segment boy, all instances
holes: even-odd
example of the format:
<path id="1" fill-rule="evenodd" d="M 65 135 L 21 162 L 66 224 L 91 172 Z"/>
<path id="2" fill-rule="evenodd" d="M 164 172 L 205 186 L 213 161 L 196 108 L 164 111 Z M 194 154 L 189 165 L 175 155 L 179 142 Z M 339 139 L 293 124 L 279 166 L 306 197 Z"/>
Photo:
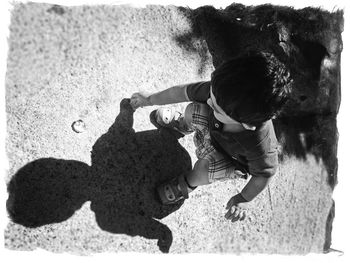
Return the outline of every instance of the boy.
<path id="1" fill-rule="evenodd" d="M 188 197 L 188 194 L 198 186 L 205 185 L 220 180 L 233 179 L 239 177 L 247 177 L 247 173 L 252 176 L 240 193 L 232 197 L 228 202 L 226 207 L 227 211 L 225 217 L 233 222 L 239 220 L 243 220 L 246 216 L 247 203 L 255 198 L 268 184 L 272 176 L 276 173 L 278 164 L 277 141 L 271 119 L 275 117 L 285 103 L 291 89 L 292 80 L 286 67 L 271 54 L 262 52 L 250 52 L 243 56 L 229 60 L 220 65 L 212 74 L 211 81 L 175 86 L 149 96 L 141 93 L 136 93 L 132 95 L 130 103 L 134 109 L 145 106 L 170 104 L 191 101 L 183 114 L 167 108 L 161 108 L 151 113 L 151 120 L 157 127 L 161 126 L 174 129 L 184 135 L 194 132 L 194 141 L 198 160 L 195 164 L 193 170 L 158 187 L 158 191 L 163 204 L 171 204 Z"/>

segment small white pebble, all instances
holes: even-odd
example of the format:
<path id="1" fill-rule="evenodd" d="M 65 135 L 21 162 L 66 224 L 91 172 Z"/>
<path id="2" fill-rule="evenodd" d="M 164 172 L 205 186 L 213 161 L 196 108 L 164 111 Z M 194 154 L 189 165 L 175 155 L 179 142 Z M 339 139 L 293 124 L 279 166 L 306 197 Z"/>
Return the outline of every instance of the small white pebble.
<path id="1" fill-rule="evenodd" d="M 77 133 L 81 133 L 85 131 L 86 130 L 86 126 L 84 122 L 82 121 L 84 120 L 78 120 L 73 122 L 71 128 L 72 126 L 73 131 Z"/>

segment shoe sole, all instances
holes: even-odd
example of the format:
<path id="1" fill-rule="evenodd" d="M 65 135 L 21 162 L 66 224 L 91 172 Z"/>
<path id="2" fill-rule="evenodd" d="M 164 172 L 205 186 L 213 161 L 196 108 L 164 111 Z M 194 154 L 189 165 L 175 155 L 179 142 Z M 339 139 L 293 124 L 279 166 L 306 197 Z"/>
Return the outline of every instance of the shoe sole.
<path id="1" fill-rule="evenodd" d="M 165 195 L 164 192 L 164 185 L 166 184 L 161 184 L 161 185 L 157 187 L 157 194 L 161 203 L 164 205 L 170 205 L 175 204 L 181 201 L 182 199 L 175 201 L 170 201 L 163 195 Z"/>
<path id="2" fill-rule="evenodd" d="M 155 127 L 159 129 L 164 128 L 169 130 L 175 133 L 176 133 L 175 136 L 177 139 L 180 138 L 184 137 L 185 135 L 179 131 L 174 128 L 166 127 L 163 126 L 159 124 L 156 120 L 156 114 L 157 110 L 155 110 L 151 112 L 150 117 L 150 121 Z"/>

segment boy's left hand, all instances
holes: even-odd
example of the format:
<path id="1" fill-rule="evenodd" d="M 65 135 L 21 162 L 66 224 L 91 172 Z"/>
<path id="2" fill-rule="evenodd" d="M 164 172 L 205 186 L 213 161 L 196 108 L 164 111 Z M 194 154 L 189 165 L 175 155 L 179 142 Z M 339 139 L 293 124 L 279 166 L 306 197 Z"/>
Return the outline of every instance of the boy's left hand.
<path id="1" fill-rule="evenodd" d="M 242 202 L 238 196 L 239 195 L 235 195 L 229 200 L 227 204 L 226 209 L 228 209 L 227 213 L 225 214 L 225 218 L 233 222 L 240 220 L 241 221 L 245 219 L 247 215 L 247 211 L 249 206 L 249 203 L 245 202 Z"/>
<path id="2" fill-rule="evenodd" d="M 130 101 L 130 104 L 135 111 L 137 108 L 146 106 L 150 106 L 152 105 L 150 101 L 150 94 L 146 92 L 140 92 L 132 94 Z"/>

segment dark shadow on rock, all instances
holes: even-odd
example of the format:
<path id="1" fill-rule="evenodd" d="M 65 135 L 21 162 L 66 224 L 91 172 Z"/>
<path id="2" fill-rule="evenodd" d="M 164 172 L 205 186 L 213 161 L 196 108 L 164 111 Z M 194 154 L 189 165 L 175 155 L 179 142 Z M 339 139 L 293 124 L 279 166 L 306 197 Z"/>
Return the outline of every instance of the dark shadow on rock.
<path id="1" fill-rule="evenodd" d="M 157 198 L 155 189 L 158 184 L 191 169 L 191 160 L 189 154 L 179 143 L 175 135 L 165 129 L 137 132 L 132 129 L 133 119 L 133 111 L 129 104 L 129 100 L 125 99 L 121 102 L 120 113 L 106 134 L 102 135 L 93 146 L 91 167 L 84 163 L 78 161 L 47 158 L 36 160 L 22 167 L 12 178 L 8 185 L 9 197 L 7 201 L 7 208 L 9 215 L 13 222 L 29 227 L 38 227 L 46 224 L 62 222 L 66 220 L 87 201 L 91 200 L 91 208 L 95 213 L 97 223 L 103 230 L 118 234 L 136 235 L 151 239 L 158 239 L 159 249 L 163 252 L 168 252 L 172 243 L 172 231 L 158 220 L 170 214 L 180 208 L 183 202 L 169 206 L 162 205 Z"/>
<path id="2" fill-rule="evenodd" d="M 203 50 L 207 49 L 212 57 L 212 61 L 215 68 L 227 59 L 241 55 L 251 50 L 255 50 L 271 52 L 289 67 L 294 81 L 292 94 L 279 119 L 274 121 L 277 135 L 282 147 L 281 159 L 288 155 L 292 155 L 305 160 L 307 154 L 314 154 L 317 160 L 322 159 L 329 173 L 329 183 L 333 188 L 336 183 L 337 160 L 336 155 L 338 136 L 336 124 L 336 117 L 340 103 L 340 55 L 342 48 L 341 32 L 343 31 L 343 11 L 339 10 L 331 13 L 318 8 L 306 8 L 298 10 L 284 6 L 276 6 L 268 4 L 255 6 L 245 6 L 241 4 L 233 4 L 223 9 L 217 9 L 212 6 L 204 6 L 194 9 L 179 7 L 178 9 L 188 20 L 191 26 L 191 30 L 175 37 L 174 41 L 187 52 L 200 54 L 202 63 L 200 70 L 210 57 Z"/>
<path id="3" fill-rule="evenodd" d="M 332 226 L 335 216 L 335 202 L 336 201 L 332 200 L 332 205 L 329 213 L 327 218 L 326 225 L 325 238 L 325 242 L 323 248 L 324 253 L 328 253 L 332 251 L 331 247 L 332 243 L 332 234 L 331 236 L 332 230 Z"/>
<path id="4" fill-rule="evenodd" d="M 194 9 L 179 7 L 178 9 L 188 20 L 191 26 L 191 30 L 174 37 L 174 41 L 187 52 L 198 53 L 201 57 L 202 63 L 199 67 L 199 73 L 207 60 L 212 56 L 212 61 L 215 68 L 226 60 L 243 54 L 251 50 L 259 50 L 273 53 L 283 62 L 287 64 L 290 69 L 294 80 L 293 93 L 285 109 L 285 115 L 301 115 L 330 113 L 337 113 L 340 102 L 340 87 L 333 88 L 332 81 L 340 82 L 339 74 L 332 74 L 326 78 L 322 78 L 322 72 L 329 70 L 322 63 L 325 58 L 329 59 L 335 66 L 337 73 L 340 68 L 339 58 L 342 48 L 341 32 L 343 31 L 343 11 L 337 11 L 332 13 L 316 8 L 306 8 L 298 10 L 284 6 L 276 6 L 268 4 L 256 6 L 245 6 L 241 4 L 233 4 L 223 9 L 217 9 L 212 6 L 204 6 Z M 331 89 L 333 96 L 328 95 Z M 204 51 L 208 49 L 209 53 Z"/>
<path id="5" fill-rule="evenodd" d="M 294 156 L 305 161 L 308 154 L 314 155 L 317 161 L 322 160 L 328 172 L 328 183 L 333 189 L 337 182 L 337 150 L 338 134 L 336 124 L 336 115 L 309 115 L 307 116 L 299 116 L 285 117 L 274 120 L 274 124 L 277 137 L 282 149 L 280 156 L 282 160 L 287 156 Z"/>
<path id="6" fill-rule="evenodd" d="M 200 59 L 199 63 L 198 64 L 198 69 L 197 71 L 198 75 L 203 76 L 205 72 L 206 65 L 209 63 L 210 59 L 210 55 L 206 42 L 202 39 L 195 36 L 191 33 L 187 33 L 187 34 L 180 35 L 175 37 L 174 39 L 177 44 L 185 51 L 185 54 L 192 54 L 194 53 L 199 55 Z"/>

